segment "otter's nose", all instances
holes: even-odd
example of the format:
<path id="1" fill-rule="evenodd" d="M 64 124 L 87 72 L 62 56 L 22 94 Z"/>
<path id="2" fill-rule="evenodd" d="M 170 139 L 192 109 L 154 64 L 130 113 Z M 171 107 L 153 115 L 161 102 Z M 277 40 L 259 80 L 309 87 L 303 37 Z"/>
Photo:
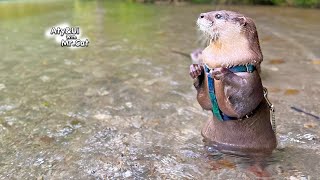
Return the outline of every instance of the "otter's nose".
<path id="1" fill-rule="evenodd" d="M 200 19 L 201 17 L 201 19 L 205 17 L 205 14 L 203 13 L 201 13 L 199 17 Z"/>

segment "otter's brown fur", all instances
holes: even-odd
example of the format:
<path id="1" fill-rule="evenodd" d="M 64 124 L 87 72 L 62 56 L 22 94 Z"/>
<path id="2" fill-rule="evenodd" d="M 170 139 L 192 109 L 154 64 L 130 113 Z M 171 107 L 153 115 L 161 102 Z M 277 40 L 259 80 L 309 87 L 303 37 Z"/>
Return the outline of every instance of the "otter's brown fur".
<path id="1" fill-rule="evenodd" d="M 238 118 L 239 120 L 220 121 L 215 117 L 209 119 L 202 132 L 206 142 L 223 151 L 236 151 L 260 153 L 271 153 L 276 146 L 276 138 L 271 126 L 270 119 L 269 109 L 263 97 L 263 86 L 258 71 L 251 72 L 239 72 L 233 73 L 228 68 L 233 66 L 251 64 L 255 65 L 258 70 L 263 58 L 260 47 L 256 27 L 252 19 L 236 12 L 228 11 L 214 11 L 200 14 L 197 23 L 201 30 L 205 33 L 209 35 L 210 43 L 202 52 L 200 60 L 212 69 L 211 74 L 214 80 L 215 93 L 220 110 L 225 114 L 229 116 Z M 193 64 L 190 68 L 190 75 L 196 80 L 194 84 L 197 90 L 197 99 L 202 108 L 207 110 L 211 110 L 212 106 L 208 90 L 208 82 L 202 65 Z M 249 112 L 254 112 L 253 116 L 248 118 L 244 118 Z"/>

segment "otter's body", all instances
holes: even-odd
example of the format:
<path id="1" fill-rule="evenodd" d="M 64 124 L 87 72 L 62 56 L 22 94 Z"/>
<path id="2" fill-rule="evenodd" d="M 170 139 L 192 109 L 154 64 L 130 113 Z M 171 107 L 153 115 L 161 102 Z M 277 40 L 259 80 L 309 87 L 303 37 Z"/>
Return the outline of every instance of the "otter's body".
<path id="1" fill-rule="evenodd" d="M 214 147 L 222 151 L 239 151 L 249 153 L 271 153 L 276 146 L 276 138 L 270 122 L 270 113 L 269 108 L 263 96 L 263 88 L 259 73 L 262 57 L 255 25 L 251 19 L 235 12 L 227 11 L 215 11 L 201 14 L 197 22 L 201 30 L 210 35 L 211 42 L 202 52 L 198 54 L 203 64 L 193 64 L 190 68 L 190 74 L 195 80 L 195 85 L 197 92 L 197 99 L 202 108 L 206 110 L 212 110 L 212 101 L 209 94 L 208 75 L 212 76 L 215 97 L 219 108 L 222 113 L 237 120 L 220 121 L 215 115 L 209 119 L 202 131 L 206 144 Z M 253 72 L 234 72 L 230 70 L 232 66 L 252 65 L 256 68 Z M 212 70 L 209 72 L 204 71 L 204 64 Z"/>

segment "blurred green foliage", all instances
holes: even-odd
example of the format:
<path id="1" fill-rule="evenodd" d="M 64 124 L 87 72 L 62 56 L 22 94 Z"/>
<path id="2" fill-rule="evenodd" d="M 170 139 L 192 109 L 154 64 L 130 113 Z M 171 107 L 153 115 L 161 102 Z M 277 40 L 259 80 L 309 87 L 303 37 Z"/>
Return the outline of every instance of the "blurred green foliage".
<path id="1" fill-rule="evenodd" d="M 225 4 L 229 5 L 234 4 L 253 5 L 268 5 L 287 6 L 306 7 L 319 8 L 320 6 L 320 0 L 183 0 L 185 1 L 193 3 L 206 3 L 221 4 Z M 173 2 L 182 1 L 180 0 L 129 0 L 127 1 L 144 2 L 150 3 L 154 2 L 158 2 L 162 1 L 162 2 L 166 1 L 169 2 Z"/>
<path id="2" fill-rule="evenodd" d="M 320 0 L 272 0 L 275 5 L 288 5 L 292 6 L 309 7 L 315 7 L 319 8 L 320 6 Z"/>
<path id="3" fill-rule="evenodd" d="M 212 0 L 191 0 L 192 3 L 208 3 L 212 2 Z"/>
<path id="4" fill-rule="evenodd" d="M 306 7 L 310 7 L 319 8 L 320 6 L 320 0 L 190 0 L 191 2 L 196 3 L 206 3 L 210 2 L 216 4 L 246 4 L 251 5 L 249 4 L 256 5 L 270 5 L 291 6 Z"/>

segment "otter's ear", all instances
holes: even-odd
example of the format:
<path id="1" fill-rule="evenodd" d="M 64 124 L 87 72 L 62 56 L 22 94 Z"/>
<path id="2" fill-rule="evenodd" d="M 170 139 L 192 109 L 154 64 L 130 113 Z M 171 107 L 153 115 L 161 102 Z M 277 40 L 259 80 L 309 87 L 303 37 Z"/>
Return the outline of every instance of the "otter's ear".
<path id="1" fill-rule="evenodd" d="M 237 22 L 242 26 L 245 26 L 247 24 L 247 20 L 246 17 L 242 16 L 238 17 L 235 17 L 233 20 Z"/>

